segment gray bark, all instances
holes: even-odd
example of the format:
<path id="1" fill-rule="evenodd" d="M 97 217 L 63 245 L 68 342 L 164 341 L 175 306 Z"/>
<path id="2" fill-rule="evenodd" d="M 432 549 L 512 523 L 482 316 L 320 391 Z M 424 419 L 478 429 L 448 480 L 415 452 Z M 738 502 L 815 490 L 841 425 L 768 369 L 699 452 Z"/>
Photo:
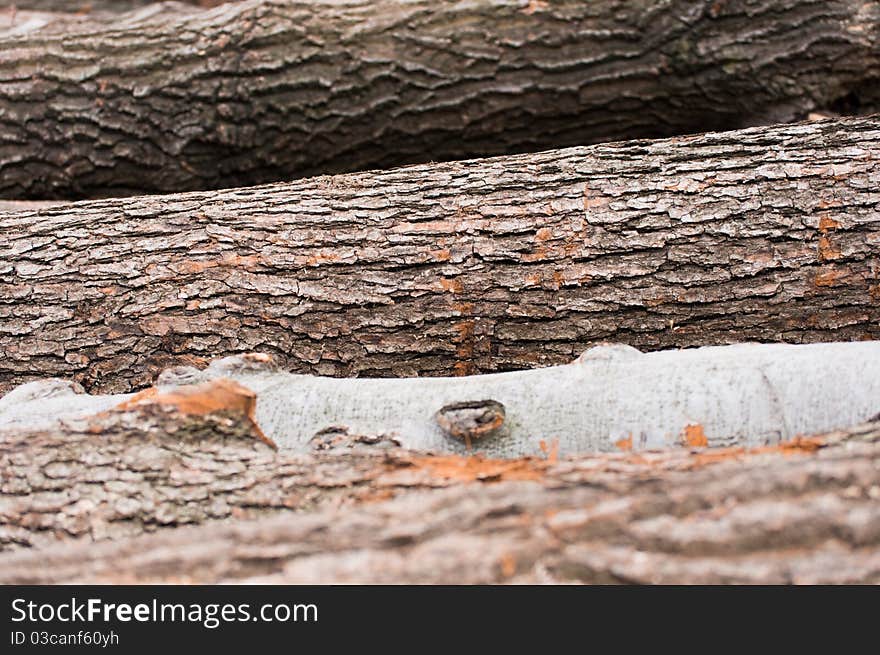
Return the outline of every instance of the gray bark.
<path id="1" fill-rule="evenodd" d="M 485 583 L 503 582 L 826 583 L 880 583 L 880 424 L 875 423 L 770 447 L 674 451 L 501 461 L 451 455 L 427 457 L 397 449 L 372 452 L 370 446 L 305 456 L 280 455 L 260 443 L 240 412 L 197 413 L 182 403 L 148 405 L 109 414 L 91 424 L 50 430 L 0 434 L 0 464 L 4 469 L 0 536 L 5 547 L 42 546 L 39 550 L 0 555 L 0 583 L 298 582 Z"/>
<path id="2" fill-rule="evenodd" d="M 793 120 L 821 107 L 860 112 L 876 106 L 880 64 L 880 3 L 875 0 L 728 0 L 717 2 L 686 0 L 593 1 L 479 0 L 446 3 L 353 0 L 293 2 L 251 0 L 204 11 L 182 5 L 160 11 L 44 24 L 38 22 L 0 41 L 0 196 L 11 198 L 77 197 L 224 187 L 404 163 L 506 153 L 636 137 L 652 137 Z"/>
<path id="3" fill-rule="evenodd" d="M 150 385 L 160 370 L 175 365 L 203 366 L 213 357 L 255 350 L 274 355 L 285 370 L 323 375 L 397 377 L 491 372 L 567 363 L 595 343 L 612 340 L 646 350 L 751 341 L 813 342 L 880 339 L 880 120 L 875 118 L 817 122 L 651 142 L 636 142 L 313 179 L 269 187 L 80 203 L 0 215 L 0 393 L 26 381 L 53 376 L 72 378 L 92 392 L 124 392 Z"/>
<path id="4" fill-rule="evenodd" d="M 626 346 L 609 345 L 592 348 L 571 364 L 536 370 L 454 378 L 342 379 L 295 375 L 273 369 L 268 357 L 253 354 L 214 361 L 205 371 L 180 367 L 160 374 L 158 389 L 135 395 L 87 395 L 58 379 L 24 384 L 0 399 L 0 428 L 45 428 L 73 418 L 95 415 L 122 403 L 154 402 L 168 394 L 225 394 L 229 384 L 253 396 L 253 418 L 269 439 L 286 451 L 306 452 L 362 435 L 417 451 L 475 453 L 492 457 L 509 458 L 538 455 L 552 443 L 561 456 L 601 451 L 658 449 L 683 444 L 719 447 L 766 445 L 858 423 L 880 414 L 880 341 L 793 346 L 748 344 L 643 354 Z"/>

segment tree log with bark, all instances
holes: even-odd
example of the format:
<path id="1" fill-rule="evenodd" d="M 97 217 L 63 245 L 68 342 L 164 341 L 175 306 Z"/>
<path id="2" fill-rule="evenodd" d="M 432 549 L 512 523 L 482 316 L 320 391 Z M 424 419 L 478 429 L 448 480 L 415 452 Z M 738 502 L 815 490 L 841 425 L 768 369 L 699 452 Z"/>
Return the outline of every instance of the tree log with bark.
<path id="1" fill-rule="evenodd" d="M 260 440 L 243 404 L 179 398 L 116 410 L 87 421 L 45 430 L 1 433 L 3 484 L 0 536 L 3 547 L 44 546 L 38 550 L 0 555 L 1 583 L 288 582 L 484 583 L 505 582 L 649 582 L 694 583 L 880 582 L 880 422 L 761 448 L 692 449 L 557 458 L 551 450 L 545 458 L 498 460 L 452 455 L 427 456 L 356 439 L 329 452 L 294 456 L 278 454 Z"/>
<path id="2" fill-rule="evenodd" d="M 17 199 L 88 196 L 237 186 L 315 174 L 583 144 L 633 137 L 655 137 L 800 119 L 818 108 L 860 113 L 880 106 L 880 1 L 840 0 L 819 3 L 802 0 L 644 0 L 622 3 L 612 0 L 520 0 L 452 2 L 346 0 L 342 2 L 248 0 L 205 10 L 173 3 L 139 9 L 129 14 L 24 21 L 7 27 L 0 52 L 0 196 Z"/>
<path id="3" fill-rule="evenodd" d="M 93 392 L 124 392 L 150 385 L 160 370 L 175 365 L 205 365 L 210 357 L 257 350 L 275 355 L 285 370 L 323 375 L 390 377 L 479 373 L 567 363 L 598 341 L 620 342 L 645 350 L 753 341 L 807 342 L 880 338 L 880 119 L 871 118 L 816 122 L 647 142 L 634 142 L 314 179 L 267 187 L 78 203 L 0 216 L 0 393 L 26 381 L 53 376 L 72 378 Z"/>
<path id="4" fill-rule="evenodd" d="M 15 0 L 14 2 L 7 0 L 10 9 L 14 7 L 17 15 L 20 10 L 47 13 L 62 13 L 88 15 L 106 12 L 125 12 L 155 4 L 160 5 L 164 4 L 155 0 Z M 241 0 L 178 0 L 183 4 L 191 4 L 206 8 L 214 7 L 229 2 L 235 2 Z"/>
<path id="5" fill-rule="evenodd" d="M 0 547 L 0 583 L 289 582 L 301 583 L 740 582 L 879 583 L 880 571 L 880 116 L 840 117 L 880 110 L 880 0 L 638 0 L 466 0 L 292 0 L 147 4 L 146 0 L 28 0 L 0 14 Z M 651 141 L 601 142 L 782 123 L 807 122 Z M 58 202 L 157 191 L 174 195 Z M 500 157 L 437 164 L 432 161 L 487 155 Z M 401 169 L 340 173 L 421 162 Z M 275 185 L 213 190 L 279 180 Z"/>
<path id="6" fill-rule="evenodd" d="M 288 374 L 277 369 L 268 356 L 254 353 L 215 360 L 204 371 L 184 366 L 162 372 L 155 388 L 133 395 L 90 395 L 68 381 L 53 379 L 23 384 L 0 399 L 0 428 L 37 429 L 109 410 L 116 406 L 133 406 L 186 395 L 226 397 L 244 392 L 253 400 L 249 414 L 269 441 L 289 452 L 306 452 L 360 435 L 419 451 L 473 453 L 494 457 L 519 457 L 537 454 L 552 440 L 559 454 L 663 448 L 683 444 L 707 446 L 749 446 L 775 444 L 801 435 L 845 427 L 868 419 L 880 412 L 880 343 L 876 342 L 794 345 L 783 344 L 746 344 L 644 354 L 627 346 L 607 345 L 591 348 L 570 365 L 492 375 L 449 378 L 342 379 Z"/>

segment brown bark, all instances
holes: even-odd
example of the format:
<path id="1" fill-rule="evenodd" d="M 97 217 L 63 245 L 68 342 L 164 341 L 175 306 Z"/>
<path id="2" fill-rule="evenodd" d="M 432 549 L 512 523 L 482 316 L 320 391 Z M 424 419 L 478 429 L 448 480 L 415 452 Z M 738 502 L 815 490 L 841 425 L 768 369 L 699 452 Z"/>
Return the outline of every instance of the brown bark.
<path id="1" fill-rule="evenodd" d="M 279 455 L 256 440 L 250 423 L 239 413 L 197 414 L 183 406 L 153 405 L 113 412 L 91 422 L 49 432 L 3 433 L 0 444 L 3 487 L 2 536 L 4 544 L 48 546 L 0 556 L 1 583 L 294 582 L 488 583 L 503 582 L 653 582 L 676 583 L 740 582 L 880 582 L 880 422 L 763 449 L 710 449 L 575 457 L 497 461 L 457 456 L 425 456 L 397 449 L 376 452 L 377 445 L 300 457 Z M 82 535 L 83 539 L 48 545 Z"/>
<path id="2" fill-rule="evenodd" d="M 98 25 L 104 29 L 114 26 L 120 30 L 125 29 L 134 30 L 144 23 L 153 20 L 158 16 L 173 13 L 178 19 L 197 16 L 202 8 L 217 7 L 223 1 L 203 0 L 183 1 L 168 0 L 160 2 L 153 0 L 29 0 L 0 7 L 0 39 L 19 40 L 39 34 L 45 36 L 51 35 L 78 34 L 92 30 Z M 228 0 L 234 2 L 241 0 Z"/>
<path id="3" fill-rule="evenodd" d="M 424 1 L 270 2 L 251 0 L 204 11 L 182 6 L 141 17 L 113 16 L 40 27 L 0 40 L 0 195 L 7 198 L 74 197 L 238 186 L 321 173 L 539 149 L 635 137 L 654 137 L 796 119 L 819 107 L 861 112 L 876 103 L 880 64 L 880 1 L 728 0 L 553 1 L 514 0 L 441 3 Z"/>
<path id="4" fill-rule="evenodd" d="M 12 212 L 22 210 L 37 210 L 67 204 L 65 201 L 51 200 L 43 201 L 37 200 L 33 201 L 21 200 L 0 200 L 0 212 Z"/>
<path id="5" fill-rule="evenodd" d="M 818 122 L 652 142 L 636 142 L 308 180 L 270 187 L 81 203 L 0 215 L 0 391 L 32 378 L 73 377 L 91 391 L 124 391 L 149 385 L 157 371 L 172 364 L 203 364 L 207 358 L 246 351 L 270 352 L 286 370 L 329 375 L 396 376 L 477 373 L 570 362 L 590 345 L 603 341 L 627 343 L 643 350 L 748 341 L 806 342 L 880 338 L 880 121 L 876 118 Z"/>
<path id="6" fill-rule="evenodd" d="M 152 4 L 156 4 L 161 0 L 9 0 L 5 0 L 0 6 L 4 5 L 17 10 L 45 12 L 90 14 L 96 12 L 125 12 Z M 240 0 L 175 0 L 183 4 L 190 4 L 206 8 L 214 7 L 227 2 L 234 2 Z"/>

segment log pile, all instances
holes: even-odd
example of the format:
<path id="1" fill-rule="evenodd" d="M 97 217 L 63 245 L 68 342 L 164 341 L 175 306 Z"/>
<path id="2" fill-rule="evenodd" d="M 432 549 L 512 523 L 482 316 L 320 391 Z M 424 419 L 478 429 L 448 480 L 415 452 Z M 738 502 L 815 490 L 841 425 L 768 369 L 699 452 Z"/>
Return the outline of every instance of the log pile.
<path id="1" fill-rule="evenodd" d="M 132 582 L 699 583 L 880 583 L 880 409 L 876 349 L 880 341 L 880 29 L 878 0 L 554 1 L 249 0 L 188 2 L 24 0 L 0 17 L 0 583 Z M 623 359 L 678 361 L 677 378 L 611 371 Z M 656 399 L 640 418 L 665 425 L 663 438 L 641 437 L 628 398 Z M 784 394 L 774 378 L 775 362 L 798 372 Z M 742 355 L 693 367 L 701 352 Z M 661 352 L 750 342 L 784 345 Z M 571 371 L 589 371 L 590 386 L 565 383 Z M 770 364 L 749 354 L 773 351 Z"/>

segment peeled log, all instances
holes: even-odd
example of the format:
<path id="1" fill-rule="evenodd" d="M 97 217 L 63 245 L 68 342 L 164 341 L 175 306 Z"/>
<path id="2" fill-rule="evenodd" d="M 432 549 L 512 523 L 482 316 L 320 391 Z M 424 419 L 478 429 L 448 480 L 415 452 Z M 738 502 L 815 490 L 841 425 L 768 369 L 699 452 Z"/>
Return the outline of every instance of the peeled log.
<path id="1" fill-rule="evenodd" d="M 150 405 L 105 416 L 102 423 L 42 431 L 0 432 L 0 464 L 3 468 L 0 534 L 3 547 L 42 546 L 39 550 L 0 554 L 0 584 L 185 582 L 354 583 L 636 582 L 689 583 L 878 583 L 880 576 L 880 424 L 874 423 L 770 447 L 609 454 L 562 459 L 487 460 L 453 455 L 426 457 L 395 449 L 374 453 L 367 447 L 309 456 L 278 455 L 256 440 L 239 416 L 182 414 L 175 408 Z"/>
<path id="2" fill-rule="evenodd" d="M 117 406 L 130 407 L 159 402 L 203 408 L 244 408 L 268 442 L 290 452 L 308 452 L 362 435 L 417 451 L 470 453 L 499 458 L 535 456 L 552 446 L 556 454 L 569 455 L 603 451 L 656 449 L 674 446 L 754 446 L 776 444 L 800 436 L 846 427 L 880 415 L 880 341 L 873 342 L 800 345 L 748 344 L 643 354 L 627 346 L 598 346 L 587 351 L 572 364 L 535 370 L 453 378 L 341 379 L 296 375 L 274 370 L 264 355 L 223 358 L 202 371 L 187 367 L 168 371 L 159 376 L 159 388 L 132 395 L 91 396 L 57 380 L 28 383 L 0 398 L 0 428 L 45 429 L 71 418 L 84 418 Z"/>
<path id="3" fill-rule="evenodd" d="M 205 366 L 210 358 L 254 350 L 274 355 L 284 370 L 330 376 L 391 377 L 480 373 L 568 363 L 593 344 L 609 340 L 648 350 L 750 341 L 808 342 L 880 339 L 880 120 L 872 118 L 818 122 L 649 142 L 634 142 L 314 179 L 256 188 L 79 203 L 0 215 L 0 393 L 37 377 L 73 378 L 91 392 L 124 392 L 150 385 L 161 370 L 174 365 Z"/>
<path id="4" fill-rule="evenodd" d="M 645 0 L 623 3 L 613 0 L 475 0 L 456 2 L 346 0 L 294 2 L 251 0 L 203 10 L 174 3 L 111 16 L 24 22 L 7 30 L 0 46 L 0 196 L 8 198 L 72 198 L 237 186 L 324 173 L 550 148 L 637 137 L 654 137 L 796 120 L 819 108 L 858 113 L 880 106 L 880 3 L 876 0 L 723 0 Z"/>

